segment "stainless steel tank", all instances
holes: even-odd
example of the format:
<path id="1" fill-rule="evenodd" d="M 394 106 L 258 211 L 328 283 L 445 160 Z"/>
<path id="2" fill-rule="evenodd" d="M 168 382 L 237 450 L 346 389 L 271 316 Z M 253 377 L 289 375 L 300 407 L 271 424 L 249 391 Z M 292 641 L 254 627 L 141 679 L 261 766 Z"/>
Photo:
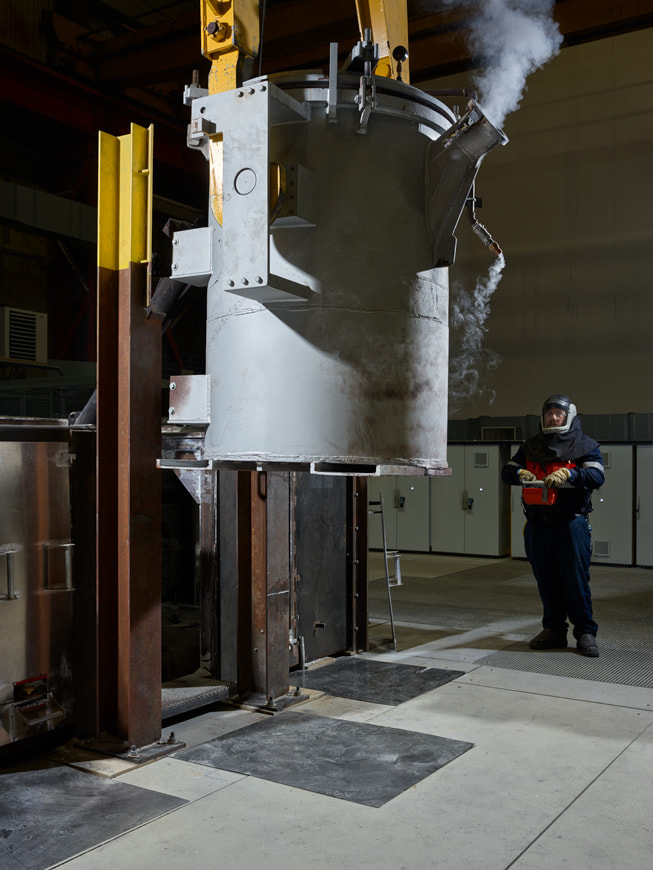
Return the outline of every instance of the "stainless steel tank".
<path id="1" fill-rule="evenodd" d="M 212 177 L 209 227 L 175 234 L 173 278 L 208 285 L 206 389 L 209 395 L 205 451 L 215 463 L 270 465 L 343 473 L 437 473 L 446 468 L 448 353 L 448 269 L 455 252 L 454 230 L 481 160 L 490 149 L 506 141 L 475 106 L 460 120 L 441 102 L 408 85 L 385 79 L 370 81 L 352 73 L 298 73 L 255 79 L 236 91 L 193 99 L 190 141 L 209 157 Z M 192 391 L 186 384 L 172 403 L 171 420 L 199 422 L 181 399 Z"/>
<path id="2" fill-rule="evenodd" d="M 73 711 L 72 683 L 73 607 L 72 548 L 70 521 L 69 470 L 70 456 L 65 438 L 67 430 L 64 420 L 55 430 L 25 422 L 20 441 L 6 441 L 2 421 L 0 425 L 0 486 L 3 496 L 3 508 L 0 514 L 0 747 L 70 723 Z"/>

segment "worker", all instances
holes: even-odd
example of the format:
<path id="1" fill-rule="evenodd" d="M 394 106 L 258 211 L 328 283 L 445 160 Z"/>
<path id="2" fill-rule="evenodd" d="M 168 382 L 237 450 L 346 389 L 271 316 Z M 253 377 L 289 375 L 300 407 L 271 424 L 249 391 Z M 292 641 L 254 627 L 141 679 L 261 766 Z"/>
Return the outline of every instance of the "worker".
<path id="1" fill-rule="evenodd" d="M 542 631 L 529 641 L 530 648 L 536 650 L 567 648 L 567 619 L 572 623 L 577 650 L 585 656 L 598 657 L 599 653 L 596 637 L 598 627 L 593 617 L 590 587 L 591 531 L 588 515 L 592 509 L 590 493 L 604 483 L 603 462 L 598 443 L 583 433 L 576 407 L 567 396 L 556 394 L 546 399 L 542 407 L 539 433 L 525 441 L 502 470 L 502 478 L 506 484 L 522 486 L 522 502 L 527 521 L 524 530 L 525 550 L 536 580 L 543 608 Z"/>

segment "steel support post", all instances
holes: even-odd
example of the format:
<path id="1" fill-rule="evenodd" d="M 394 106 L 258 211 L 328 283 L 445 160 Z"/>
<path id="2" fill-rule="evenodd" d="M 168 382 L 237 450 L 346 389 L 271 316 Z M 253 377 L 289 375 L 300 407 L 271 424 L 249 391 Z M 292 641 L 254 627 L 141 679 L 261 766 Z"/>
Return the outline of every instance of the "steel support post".
<path id="1" fill-rule="evenodd" d="M 149 301 L 149 271 L 151 256 L 152 132 L 132 124 L 130 134 L 119 138 L 100 133 L 100 154 L 98 220 L 98 312 L 97 479 L 98 553 L 97 564 L 100 725 L 138 748 L 159 739 L 161 727 L 160 488 L 156 460 L 160 452 L 160 388 L 161 354 L 160 322 L 145 315 Z"/>
<path id="2" fill-rule="evenodd" d="M 118 460 L 117 474 L 118 492 L 118 662 L 117 721 L 118 735 L 137 747 L 159 740 L 161 729 L 161 505 L 160 478 L 156 463 L 160 450 L 161 394 L 161 338 L 159 321 L 146 319 L 147 295 L 146 266 L 134 263 L 120 273 L 118 397 Z"/>
<path id="3" fill-rule="evenodd" d="M 351 648 L 352 653 L 368 649 L 368 537 L 367 533 L 368 513 L 368 485 L 366 477 L 351 477 L 349 481 L 348 494 L 348 570 L 350 574 L 347 585 L 351 596 L 351 605 L 349 609 L 350 630 Z"/>
<path id="4" fill-rule="evenodd" d="M 198 577 L 200 608 L 200 659 L 203 666 L 216 678 L 220 678 L 219 646 L 220 642 L 220 616 L 217 525 L 216 507 L 217 503 L 218 474 L 209 472 L 196 472 L 199 477 L 198 532 L 199 563 L 198 568 Z"/>
<path id="5" fill-rule="evenodd" d="M 241 472 L 234 470 L 221 470 L 217 472 L 218 482 L 218 530 L 219 612 L 219 640 L 219 678 L 238 685 L 239 649 L 239 589 L 238 562 L 240 543 L 238 532 L 239 522 L 239 488 Z"/>
<path id="6" fill-rule="evenodd" d="M 238 585 L 239 607 L 238 660 L 238 691 L 242 699 L 259 706 L 273 706 L 276 700 L 287 694 L 289 682 L 289 603 L 290 581 L 289 525 L 290 517 L 290 472 L 238 472 Z"/>

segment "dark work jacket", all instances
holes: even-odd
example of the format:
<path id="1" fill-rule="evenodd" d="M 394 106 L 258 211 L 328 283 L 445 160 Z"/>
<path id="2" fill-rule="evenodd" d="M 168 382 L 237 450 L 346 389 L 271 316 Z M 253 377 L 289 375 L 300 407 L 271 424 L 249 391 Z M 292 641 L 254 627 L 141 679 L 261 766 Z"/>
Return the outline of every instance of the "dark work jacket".
<path id="1" fill-rule="evenodd" d="M 570 469 L 570 477 L 566 485 L 551 490 L 555 498 L 554 504 L 526 504 L 522 501 L 526 518 L 534 521 L 550 519 L 569 519 L 576 515 L 587 515 L 592 509 L 590 493 L 604 483 L 603 461 L 598 443 L 584 434 L 581 428 L 580 419 L 576 416 L 568 433 L 547 435 L 540 433 L 524 442 L 502 470 L 502 480 L 509 485 L 522 485 L 519 476 L 519 470 L 527 468 L 533 471 L 541 481 L 551 470 L 565 466 Z"/>

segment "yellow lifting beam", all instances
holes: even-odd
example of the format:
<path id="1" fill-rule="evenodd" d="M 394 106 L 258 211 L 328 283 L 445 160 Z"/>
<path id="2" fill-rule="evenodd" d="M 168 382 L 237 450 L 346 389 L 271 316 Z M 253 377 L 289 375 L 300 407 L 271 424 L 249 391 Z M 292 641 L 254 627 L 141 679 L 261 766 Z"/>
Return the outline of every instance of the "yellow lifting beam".
<path id="1" fill-rule="evenodd" d="M 372 42 L 379 44 L 380 59 L 374 71 L 376 76 L 398 79 L 410 84 L 410 73 L 408 55 L 408 27 L 407 0 L 355 0 L 360 30 L 363 37 L 366 28 L 372 29 Z"/>
<path id="2" fill-rule="evenodd" d="M 202 54 L 213 62 L 209 75 L 208 89 L 210 94 L 223 92 L 234 89 L 242 84 L 242 65 L 246 58 L 258 57 L 260 33 L 259 6 L 258 0 L 202 0 L 201 13 L 202 31 L 201 40 Z"/>

